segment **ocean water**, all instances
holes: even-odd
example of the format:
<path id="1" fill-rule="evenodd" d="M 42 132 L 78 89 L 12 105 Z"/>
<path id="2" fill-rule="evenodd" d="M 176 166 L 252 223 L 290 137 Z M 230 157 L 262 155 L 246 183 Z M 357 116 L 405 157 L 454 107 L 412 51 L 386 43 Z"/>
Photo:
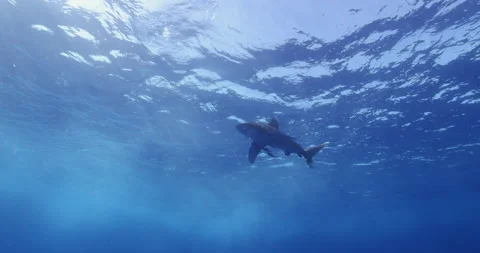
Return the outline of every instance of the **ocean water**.
<path id="1" fill-rule="evenodd" d="M 480 252 L 480 2 L 471 0 L 289 1 L 213 0 L 1 0 L 0 11 L 0 252 L 323 252 Z M 304 148 L 328 141 L 330 145 L 314 157 L 315 167 L 310 169 L 302 158 L 272 148 L 277 158 L 262 153 L 252 165 L 247 159 L 250 140 L 236 131 L 235 125 L 244 121 L 267 122 L 274 116 L 280 123 L 280 130 L 294 137 Z"/>

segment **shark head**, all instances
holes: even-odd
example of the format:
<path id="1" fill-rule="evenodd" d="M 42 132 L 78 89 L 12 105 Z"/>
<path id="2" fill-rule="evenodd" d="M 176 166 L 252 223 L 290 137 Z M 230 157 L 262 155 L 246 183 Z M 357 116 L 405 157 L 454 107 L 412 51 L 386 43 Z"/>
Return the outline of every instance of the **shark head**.
<path id="1" fill-rule="evenodd" d="M 236 125 L 236 129 L 243 135 L 247 137 L 253 138 L 257 135 L 258 131 L 258 127 L 256 124 L 250 123 L 241 123 Z"/>

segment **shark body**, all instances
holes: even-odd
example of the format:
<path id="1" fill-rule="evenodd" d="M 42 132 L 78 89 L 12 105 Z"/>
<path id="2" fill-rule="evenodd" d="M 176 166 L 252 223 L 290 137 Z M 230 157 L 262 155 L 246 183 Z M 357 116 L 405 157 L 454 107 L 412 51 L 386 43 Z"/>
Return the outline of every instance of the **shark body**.
<path id="1" fill-rule="evenodd" d="M 288 135 L 280 131 L 278 121 L 273 117 L 268 124 L 256 122 L 249 122 L 237 124 L 236 129 L 243 135 L 250 138 L 252 142 L 249 149 L 248 159 L 252 165 L 255 161 L 257 156 L 262 150 L 266 151 L 269 156 L 274 156 L 269 149 L 265 148 L 268 146 L 279 149 L 284 151 L 285 155 L 296 154 L 300 157 L 306 159 L 307 164 L 311 169 L 313 166 L 313 157 L 328 144 L 328 142 L 312 147 L 305 149 L 298 143 L 296 142 L 295 138 Z"/>

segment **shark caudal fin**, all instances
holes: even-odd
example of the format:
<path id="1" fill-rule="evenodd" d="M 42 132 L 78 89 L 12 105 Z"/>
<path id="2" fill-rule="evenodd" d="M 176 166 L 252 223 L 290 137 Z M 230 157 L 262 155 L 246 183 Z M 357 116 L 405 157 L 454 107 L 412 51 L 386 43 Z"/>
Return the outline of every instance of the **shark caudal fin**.
<path id="1" fill-rule="evenodd" d="M 324 142 L 326 143 L 320 144 L 320 145 L 308 148 L 305 151 L 305 158 L 307 163 L 310 168 L 313 168 L 313 157 L 321 150 L 329 144 L 329 142 Z"/>

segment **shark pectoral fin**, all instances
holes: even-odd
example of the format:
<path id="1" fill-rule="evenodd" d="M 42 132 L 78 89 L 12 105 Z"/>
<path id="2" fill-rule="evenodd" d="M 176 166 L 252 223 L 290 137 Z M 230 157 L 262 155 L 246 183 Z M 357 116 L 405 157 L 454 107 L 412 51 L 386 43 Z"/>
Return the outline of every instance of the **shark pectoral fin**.
<path id="1" fill-rule="evenodd" d="M 253 141 L 251 145 L 250 145 L 248 157 L 249 159 L 249 161 L 252 165 L 255 162 L 256 158 L 262 149 L 259 145 L 254 142 Z"/>

